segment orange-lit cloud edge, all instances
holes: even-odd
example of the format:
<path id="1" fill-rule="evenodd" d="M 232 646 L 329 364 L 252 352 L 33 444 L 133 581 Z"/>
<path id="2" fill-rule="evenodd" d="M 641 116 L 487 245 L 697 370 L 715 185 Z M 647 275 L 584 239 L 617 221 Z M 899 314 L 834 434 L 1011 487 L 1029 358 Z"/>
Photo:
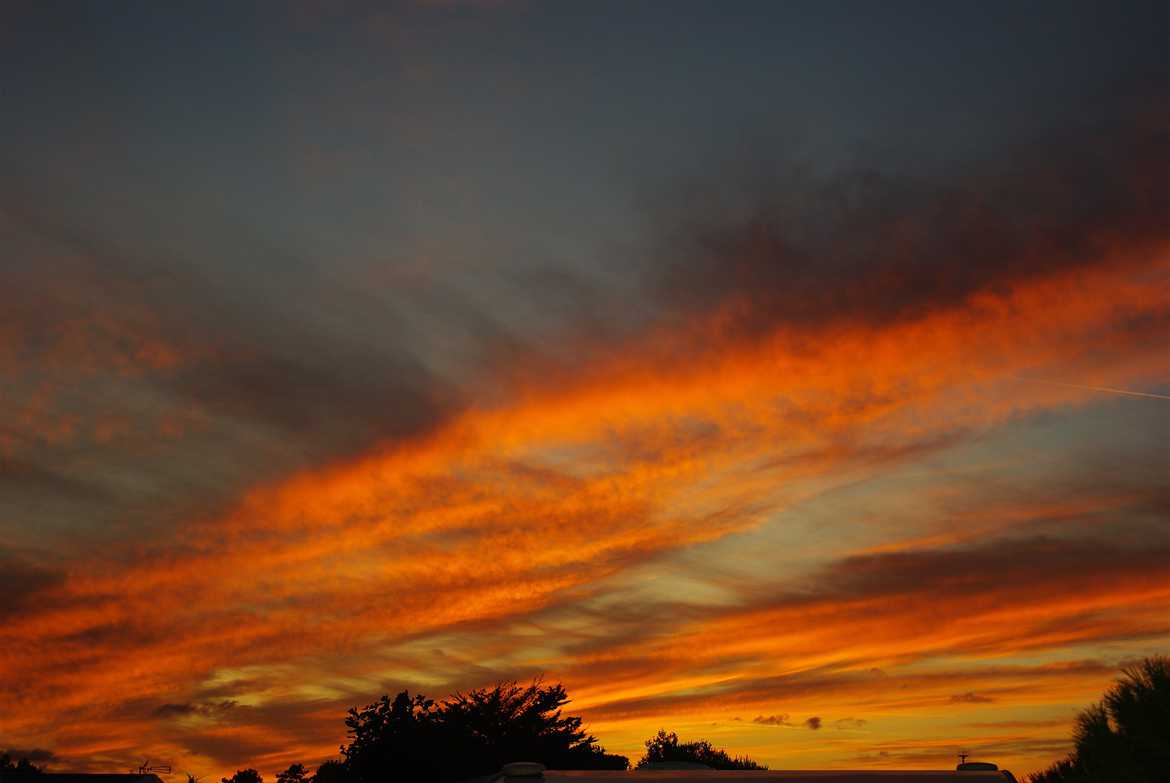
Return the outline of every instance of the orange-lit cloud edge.
<path id="1" fill-rule="evenodd" d="M 291 761 L 319 762 L 343 740 L 343 709 L 405 684 L 433 695 L 537 670 L 565 681 L 596 735 L 613 751 L 630 753 L 660 726 L 692 731 L 778 766 L 940 766 L 961 746 L 987 750 L 1019 772 L 1041 767 L 1064 749 L 1070 707 L 1093 699 L 1113 676 L 1112 659 L 1163 646 L 1170 636 L 1170 577 L 1165 540 L 1105 551 L 1094 538 L 1031 536 L 1028 526 L 1057 502 L 1007 510 L 980 544 L 961 523 L 945 522 L 873 545 L 857 520 L 838 520 L 839 552 L 806 551 L 800 580 L 763 579 L 756 590 L 727 588 L 699 597 L 668 585 L 642 616 L 630 579 L 675 555 L 784 527 L 803 504 L 850 482 L 877 479 L 899 466 L 1037 412 L 1075 409 L 1099 399 L 1096 392 L 1032 380 L 1124 388 L 1166 383 L 1167 246 L 1121 244 L 1090 264 L 975 293 L 961 302 L 880 326 L 842 321 L 803 327 L 780 326 L 748 340 L 725 328 L 736 302 L 686 327 L 651 330 L 573 372 L 508 368 L 519 381 L 496 405 L 468 409 L 427 434 L 253 490 L 223 517 L 193 520 L 173 535 L 71 564 L 65 582 L 38 593 L 35 608 L 0 629 L 0 738 L 13 747 L 49 747 L 63 759 L 114 770 L 141 756 L 175 759 L 182 768 L 215 777 L 245 763 L 270 774 Z M 1078 499 L 1097 513 L 1124 519 L 1135 499 L 1105 492 Z"/>

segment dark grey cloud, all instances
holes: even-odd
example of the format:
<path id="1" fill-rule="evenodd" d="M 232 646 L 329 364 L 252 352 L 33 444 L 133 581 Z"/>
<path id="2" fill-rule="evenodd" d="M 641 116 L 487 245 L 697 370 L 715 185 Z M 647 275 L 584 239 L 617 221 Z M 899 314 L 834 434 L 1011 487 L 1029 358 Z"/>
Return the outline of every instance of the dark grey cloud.
<path id="1" fill-rule="evenodd" d="M 838 719 L 833 722 L 834 727 L 839 730 L 853 730 L 860 729 L 867 725 L 868 721 L 864 719 L 851 718 L 846 718 Z"/>
<path id="2" fill-rule="evenodd" d="M 55 760 L 57 757 L 53 751 L 41 748 L 9 748 L 0 751 L 0 755 L 6 755 L 15 760 L 25 759 L 38 765 Z"/>
<path id="3" fill-rule="evenodd" d="M 726 326 L 749 333 L 781 324 L 799 325 L 841 320 L 880 323 L 914 316 L 963 301 L 977 291 L 1097 261 L 1114 241 L 1138 246 L 1170 236 L 1166 220 L 1170 199 L 1163 184 L 1150 174 L 1170 167 L 1170 115 L 1162 87 L 1143 84 L 1144 102 L 1101 97 L 1108 108 L 1080 127 L 1064 127 L 979 161 L 929 173 L 892 172 L 872 163 L 841 172 L 815 173 L 806 165 L 760 162 L 748 176 L 732 166 L 673 188 L 658 219 L 661 262 L 648 271 L 649 288 L 684 319 L 735 301 L 737 308 Z M 729 193 L 728 178 L 742 185 Z"/>
<path id="4" fill-rule="evenodd" d="M 960 749 L 968 752 L 976 758 L 985 760 L 1017 755 L 1025 755 L 1056 758 L 1067 754 L 1071 747 L 1071 740 L 1041 739 L 1015 736 L 986 739 L 964 738 L 961 747 L 958 743 L 952 748 L 939 747 L 911 739 L 875 744 L 868 750 L 856 755 L 854 760 L 865 764 L 879 761 L 884 765 L 892 761 L 908 767 L 913 765 L 952 768 L 957 761 L 957 755 Z"/>
<path id="5" fill-rule="evenodd" d="M 91 483 L 47 466 L 26 460 L 0 458 L 0 491 L 12 498 L 12 493 L 30 494 L 46 498 L 60 498 L 64 496 L 80 502 L 97 503 L 108 501 L 111 497 L 104 489 Z"/>
<path id="6" fill-rule="evenodd" d="M 433 377 L 417 362 L 403 359 L 339 355 L 335 350 L 307 348 L 303 352 L 288 350 L 278 354 L 226 356 L 197 364 L 169 376 L 165 385 L 219 415 L 250 424 L 269 426 L 310 454 L 323 456 L 348 452 L 383 441 L 421 434 L 443 418 L 448 408 L 432 388 Z"/>
<path id="7" fill-rule="evenodd" d="M 759 715 L 752 719 L 752 722 L 757 724 L 778 726 L 785 725 L 792 725 L 788 713 L 776 714 L 767 716 Z"/>
<path id="8" fill-rule="evenodd" d="M 414 332 L 405 325 L 401 299 L 381 298 L 330 275 L 312 260 L 282 252 L 234 230 L 227 257 L 201 258 L 198 250 L 180 246 L 157 248 L 120 239 L 51 212 L 50 193 L 32 189 L 18 202 L 14 193 L 0 194 L 0 208 L 12 229 L 7 241 L 19 250 L 20 263 L 6 273 L 10 285 L 5 300 L 16 305 L 22 353 L 38 365 L 53 361 L 53 351 L 87 349 L 96 356 L 63 355 L 62 363 L 97 362 L 101 370 L 133 364 L 144 342 L 163 344 L 176 355 L 174 369 L 144 374 L 164 392 L 196 404 L 211 416 L 225 416 L 241 424 L 272 428 L 281 437 L 296 441 L 310 455 L 328 456 L 387 438 L 407 436 L 433 425 L 454 398 L 421 357 Z M 462 305 L 449 289 L 439 301 L 428 300 L 425 290 L 412 293 L 451 321 L 448 328 L 458 331 Z M 494 334 L 482 318 L 466 331 L 490 341 Z M 86 343 L 60 332 L 63 321 L 84 334 Z"/>
<path id="9" fill-rule="evenodd" d="M 63 572 L 35 563 L 19 555 L 0 549 L 0 619 L 10 619 L 26 612 L 35 611 L 40 596 L 63 583 L 65 576 Z"/>
<path id="10" fill-rule="evenodd" d="M 803 725 L 812 730 L 819 730 L 822 726 L 822 719 L 817 716 L 813 716 L 805 720 Z"/>
<path id="11" fill-rule="evenodd" d="M 973 704 L 992 703 L 996 701 L 994 698 L 969 691 L 951 696 L 949 702 L 953 704 Z"/>
<path id="12" fill-rule="evenodd" d="M 160 536 L 181 519 L 214 515 L 252 484 L 429 432 L 466 404 L 462 384 L 507 336 L 504 329 L 451 288 L 440 291 L 359 287 L 315 263 L 240 238 L 226 256 L 201 257 L 201 250 L 117 235 L 57 206 L 53 186 L 30 185 L 18 179 L 0 191 L 0 246 L 12 261 L 0 268 L 0 356 L 18 402 L 0 415 L 0 439 L 5 445 L 0 480 L 16 529 L 60 537 L 62 547 L 89 536 L 140 535 L 147 527 Z M 424 312 L 432 328 L 420 337 L 419 312 Z"/>
<path id="13" fill-rule="evenodd" d="M 283 748 L 275 739 L 271 740 L 258 739 L 251 737 L 216 734 L 209 732 L 194 732 L 183 735 L 182 745 L 189 753 L 207 756 L 219 765 L 226 767 L 230 765 L 246 765 L 248 759 L 258 758 Z"/>
<path id="14" fill-rule="evenodd" d="M 166 703 L 160 705 L 151 712 L 154 717 L 167 719 L 193 716 L 212 717 L 221 716 L 235 709 L 239 704 L 233 700 L 224 700 L 214 703 Z"/>
<path id="15" fill-rule="evenodd" d="M 1034 593 L 1053 590 L 1092 589 L 1109 575 L 1154 578 L 1170 574 L 1170 540 L 1164 537 L 1146 542 L 1145 546 L 1125 545 L 1120 535 L 1114 539 L 1038 537 L 1021 539 L 1009 537 L 945 549 L 925 549 L 850 557 L 832 564 L 819 577 L 819 590 L 830 596 L 871 596 L 923 593 L 944 597 L 952 597 L 1019 589 L 1026 583 Z"/>

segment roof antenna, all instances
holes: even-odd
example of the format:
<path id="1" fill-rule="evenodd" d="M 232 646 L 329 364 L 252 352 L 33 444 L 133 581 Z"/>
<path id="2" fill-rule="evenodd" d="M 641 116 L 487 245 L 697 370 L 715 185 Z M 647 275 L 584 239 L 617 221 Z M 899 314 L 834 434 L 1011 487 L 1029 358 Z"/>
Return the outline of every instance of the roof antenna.
<path id="1" fill-rule="evenodd" d="M 157 773 L 167 774 L 171 773 L 171 765 L 159 765 L 151 766 L 149 758 L 147 758 L 137 770 L 137 774 L 141 775 L 145 775 Z"/>

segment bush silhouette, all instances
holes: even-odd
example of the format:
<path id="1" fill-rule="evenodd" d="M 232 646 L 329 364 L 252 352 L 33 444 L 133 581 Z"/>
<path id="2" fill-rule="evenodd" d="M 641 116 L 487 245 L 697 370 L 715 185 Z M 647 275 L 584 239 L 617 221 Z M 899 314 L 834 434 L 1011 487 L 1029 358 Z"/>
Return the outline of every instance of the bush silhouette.
<path id="1" fill-rule="evenodd" d="M 40 775 L 44 771 L 26 758 L 22 758 L 14 762 L 8 753 L 0 753 L 0 781 L 6 781 L 12 779 L 18 778 L 22 779 L 29 776 Z"/>
<path id="2" fill-rule="evenodd" d="M 255 769 L 250 768 L 242 770 L 238 770 L 231 778 L 221 778 L 221 783 L 262 783 L 262 777 Z"/>
<path id="3" fill-rule="evenodd" d="M 462 694 L 458 693 L 441 703 L 403 691 L 391 700 L 388 695 L 361 710 L 351 709 L 346 720 L 350 743 L 342 749 L 345 768 L 358 783 L 379 783 L 395 779 L 451 781 L 492 774 L 511 761 L 538 761 L 553 769 L 627 769 L 628 758 L 606 754 L 582 728 L 582 718 L 564 715 L 561 708 L 569 701 L 562 684 L 545 686 L 538 680 L 524 687 L 512 681 Z"/>
<path id="4" fill-rule="evenodd" d="M 760 765 L 747 757 L 731 757 L 724 750 L 715 748 L 710 742 L 703 740 L 681 743 L 677 734 L 660 729 L 656 736 L 646 741 L 646 753 L 638 762 L 635 768 L 644 769 L 653 764 L 676 763 L 685 763 L 700 764 L 714 769 L 727 770 L 767 770 L 766 766 Z"/>
<path id="5" fill-rule="evenodd" d="M 287 769 L 281 772 L 277 773 L 276 779 L 277 783 L 307 783 L 309 777 L 307 768 L 303 764 L 295 763 L 290 765 Z"/>
<path id="6" fill-rule="evenodd" d="M 327 760 L 317 767 L 316 771 L 310 779 L 312 783 L 347 783 L 350 779 L 350 774 L 343 761 L 335 760 Z"/>
<path id="7" fill-rule="evenodd" d="M 1032 783 L 1095 783 L 1100 780 L 1115 783 L 1151 783 L 1164 780 L 1170 765 L 1170 658 L 1156 656 L 1122 670 L 1122 676 L 1100 701 L 1081 712 L 1074 727 L 1074 750 L 1070 756 L 1031 778 Z"/>

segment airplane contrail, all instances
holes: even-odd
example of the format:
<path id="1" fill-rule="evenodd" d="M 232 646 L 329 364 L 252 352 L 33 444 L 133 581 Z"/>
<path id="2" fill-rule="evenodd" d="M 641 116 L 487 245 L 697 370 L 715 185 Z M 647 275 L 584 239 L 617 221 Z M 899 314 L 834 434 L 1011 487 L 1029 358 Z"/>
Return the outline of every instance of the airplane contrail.
<path id="1" fill-rule="evenodd" d="M 1106 387 L 1093 386 L 1069 383 L 1045 379 L 1035 378 L 1026 378 L 1022 377 L 1018 380 L 1030 381 L 1083 390 L 1124 395 L 1128 396 L 1170 400 L 1170 395 L 1151 393 Z"/>

